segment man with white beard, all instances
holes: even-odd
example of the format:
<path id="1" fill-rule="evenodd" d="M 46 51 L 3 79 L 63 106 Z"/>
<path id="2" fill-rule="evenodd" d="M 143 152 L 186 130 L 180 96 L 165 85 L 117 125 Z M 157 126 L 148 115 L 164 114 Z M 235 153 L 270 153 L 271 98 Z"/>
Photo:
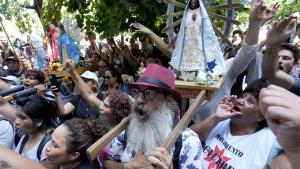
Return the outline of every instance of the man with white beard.
<path id="1" fill-rule="evenodd" d="M 180 94 L 175 89 L 175 76 L 170 70 L 158 65 L 150 64 L 146 69 L 142 76 L 135 82 L 130 84 L 132 88 L 132 95 L 135 99 L 135 105 L 131 117 L 128 129 L 119 134 L 112 142 L 108 154 L 108 159 L 104 163 L 105 168 L 110 169 L 138 169 L 142 168 L 149 169 L 168 169 L 197 168 L 201 168 L 201 163 L 199 159 L 202 149 L 200 141 L 197 135 L 192 130 L 185 128 L 182 133 L 169 153 L 165 148 L 159 147 L 161 145 L 178 121 L 178 112 L 174 111 L 174 99 L 180 99 Z"/>

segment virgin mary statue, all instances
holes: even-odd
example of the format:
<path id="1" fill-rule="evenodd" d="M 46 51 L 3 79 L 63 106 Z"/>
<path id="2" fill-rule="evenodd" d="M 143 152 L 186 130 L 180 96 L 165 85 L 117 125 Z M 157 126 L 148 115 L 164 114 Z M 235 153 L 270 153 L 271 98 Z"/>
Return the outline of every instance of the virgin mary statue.
<path id="1" fill-rule="evenodd" d="M 178 76 L 184 80 L 193 81 L 197 81 L 201 83 L 206 83 L 210 84 L 213 80 L 213 78 L 225 72 L 225 65 L 223 56 L 220 48 L 219 43 L 215 34 L 211 23 L 205 8 L 201 0 L 189 0 L 188 4 L 185 10 L 181 24 L 180 29 L 174 51 L 173 50 L 172 58 L 170 62 L 170 67 L 174 72 Z"/>

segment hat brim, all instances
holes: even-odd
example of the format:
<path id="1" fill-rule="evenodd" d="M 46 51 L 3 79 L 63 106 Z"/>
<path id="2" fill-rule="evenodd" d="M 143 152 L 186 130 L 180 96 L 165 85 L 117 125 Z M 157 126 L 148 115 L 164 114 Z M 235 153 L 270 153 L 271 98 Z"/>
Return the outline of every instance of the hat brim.
<path id="1" fill-rule="evenodd" d="M 176 90 L 168 88 L 164 88 L 147 82 L 131 82 L 133 83 L 128 83 L 129 86 L 143 86 L 153 88 L 158 89 L 171 94 L 173 98 L 177 101 L 180 101 L 181 97 L 181 94 Z"/>

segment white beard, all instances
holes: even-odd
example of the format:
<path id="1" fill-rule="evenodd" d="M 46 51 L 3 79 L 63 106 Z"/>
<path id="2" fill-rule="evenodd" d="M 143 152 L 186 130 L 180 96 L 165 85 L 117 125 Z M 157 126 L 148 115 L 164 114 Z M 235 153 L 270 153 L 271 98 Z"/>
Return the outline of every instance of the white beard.
<path id="1" fill-rule="evenodd" d="M 155 147 L 159 147 L 166 138 L 168 135 L 172 130 L 173 116 L 173 112 L 168 108 L 167 108 L 165 102 L 157 111 L 153 112 L 150 113 L 148 119 L 144 121 L 140 120 L 138 116 L 135 112 L 131 113 L 131 118 L 127 133 L 128 137 L 128 142 L 127 142 L 133 150 L 137 153 L 137 152 L 141 152 L 143 154 L 147 155 L 154 150 Z"/>

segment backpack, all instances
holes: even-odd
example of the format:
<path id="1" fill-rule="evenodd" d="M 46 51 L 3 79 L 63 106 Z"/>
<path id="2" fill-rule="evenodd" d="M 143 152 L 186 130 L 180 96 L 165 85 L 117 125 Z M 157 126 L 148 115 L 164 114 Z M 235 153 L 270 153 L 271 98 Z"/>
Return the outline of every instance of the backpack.
<path id="1" fill-rule="evenodd" d="M 14 130 L 14 125 L 7 119 L 3 117 L 0 117 L 0 121 L 4 120 L 2 121 L 8 121 L 11 125 Z"/>
<path id="2" fill-rule="evenodd" d="M 46 144 L 51 138 L 51 133 L 52 135 L 53 131 L 52 129 L 51 131 L 45 134 L 45 136 L 44 136 L 39 144 L 37 151 L 37 157 L 40 162 L 40 160 L 42 151 Z M 28 140 L 29 136 L 27 134 L 21 142 L 20 148 L 18 153 L 21 154 L 22 154 L 22 152 L 26 143 Z"/>

